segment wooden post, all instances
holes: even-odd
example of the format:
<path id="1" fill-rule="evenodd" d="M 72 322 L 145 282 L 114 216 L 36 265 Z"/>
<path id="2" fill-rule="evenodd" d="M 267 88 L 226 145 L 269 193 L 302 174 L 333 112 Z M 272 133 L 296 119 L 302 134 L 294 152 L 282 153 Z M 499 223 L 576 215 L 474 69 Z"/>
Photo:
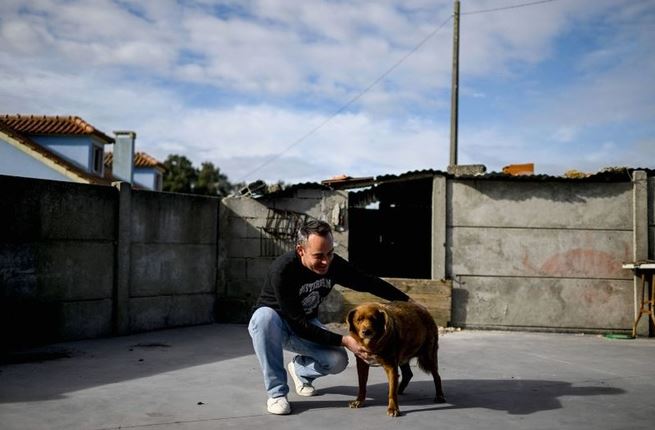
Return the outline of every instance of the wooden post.
<path id="1" fill-rule="evenodd" d="M 458 148 L 458 98 L 459 76 L 459 31 L 460 9 L 460 0 L 454 0 L 454 17 L 453 40 L 452 80 L 451 99 L 451 114 L 450 137 L 450 166 L 456 166 L 458 162 L 457 158 Z"/>

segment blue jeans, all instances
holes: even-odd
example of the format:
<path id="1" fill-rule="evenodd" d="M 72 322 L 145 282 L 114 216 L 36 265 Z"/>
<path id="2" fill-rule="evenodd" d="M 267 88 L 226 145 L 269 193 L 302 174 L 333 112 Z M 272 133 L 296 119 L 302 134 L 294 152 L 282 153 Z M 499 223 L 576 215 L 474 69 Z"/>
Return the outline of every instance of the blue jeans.
<path id="1" fill-rule="evenodd" d="M 295 334 L 286 321 L 280 317 L 276 311 L 267 307 L 261 307 L 256 310 L 252 316 L 248 328 L 256 355 L 261 366 L 264 378 L 265 387 L 269 398 L 275 398 L 285 396 L 290 392 L 287 383 L 287 373 L 284 365 L 283 350 L 294 352 L 298 354 L 293 360 L 296 374 L 304 383 L 311 383 L 316 378 L 330 374 L 338 374 L 347 368 L 348 358 L 345 348 L 323 345 L 304 339 Z M 317 318 L 310 323 L 323 327 Z"/>

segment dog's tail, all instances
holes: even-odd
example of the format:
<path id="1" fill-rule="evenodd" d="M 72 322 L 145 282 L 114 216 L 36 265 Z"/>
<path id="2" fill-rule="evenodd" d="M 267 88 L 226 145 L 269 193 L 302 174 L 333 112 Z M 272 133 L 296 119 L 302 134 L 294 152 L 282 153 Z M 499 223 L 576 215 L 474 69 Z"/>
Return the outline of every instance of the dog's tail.
<path id="1" fill-rule="evenodd" d="M 429 374 L 437 365 L 438 349 L 438 335 L 433 336 L 435 337 L 431 337 L 429 341 L 424 345 L 423 349 L 417 358 L 418 365 L 421 370 Z"/>

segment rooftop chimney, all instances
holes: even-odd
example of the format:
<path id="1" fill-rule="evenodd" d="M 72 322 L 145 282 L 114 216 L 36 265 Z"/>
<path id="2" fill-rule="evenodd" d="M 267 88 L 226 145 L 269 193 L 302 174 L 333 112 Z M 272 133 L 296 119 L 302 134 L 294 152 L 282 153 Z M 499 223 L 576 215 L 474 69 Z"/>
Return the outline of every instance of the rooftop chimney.
<path id="1" fill-rule="evenodd" d="M 132 131 L 115 131 L 115 141 L 113 153 L 112 170 L 113 176 L 125 182 L 133 183 L 133 180 L 135 144 L 136 133 Z"/>

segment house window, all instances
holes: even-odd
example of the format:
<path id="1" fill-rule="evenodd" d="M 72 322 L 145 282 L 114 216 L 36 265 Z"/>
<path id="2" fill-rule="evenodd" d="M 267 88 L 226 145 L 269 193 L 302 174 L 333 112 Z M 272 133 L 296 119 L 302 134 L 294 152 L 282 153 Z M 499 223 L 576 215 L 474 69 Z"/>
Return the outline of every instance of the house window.
<path id="1" fill-rule="evenodd" d="M 93 146 L 92 162 L 92 166 L 93 172 L 99 175 L 102 175 L 103 167 L 103 148 L 101 147 Z"/>

